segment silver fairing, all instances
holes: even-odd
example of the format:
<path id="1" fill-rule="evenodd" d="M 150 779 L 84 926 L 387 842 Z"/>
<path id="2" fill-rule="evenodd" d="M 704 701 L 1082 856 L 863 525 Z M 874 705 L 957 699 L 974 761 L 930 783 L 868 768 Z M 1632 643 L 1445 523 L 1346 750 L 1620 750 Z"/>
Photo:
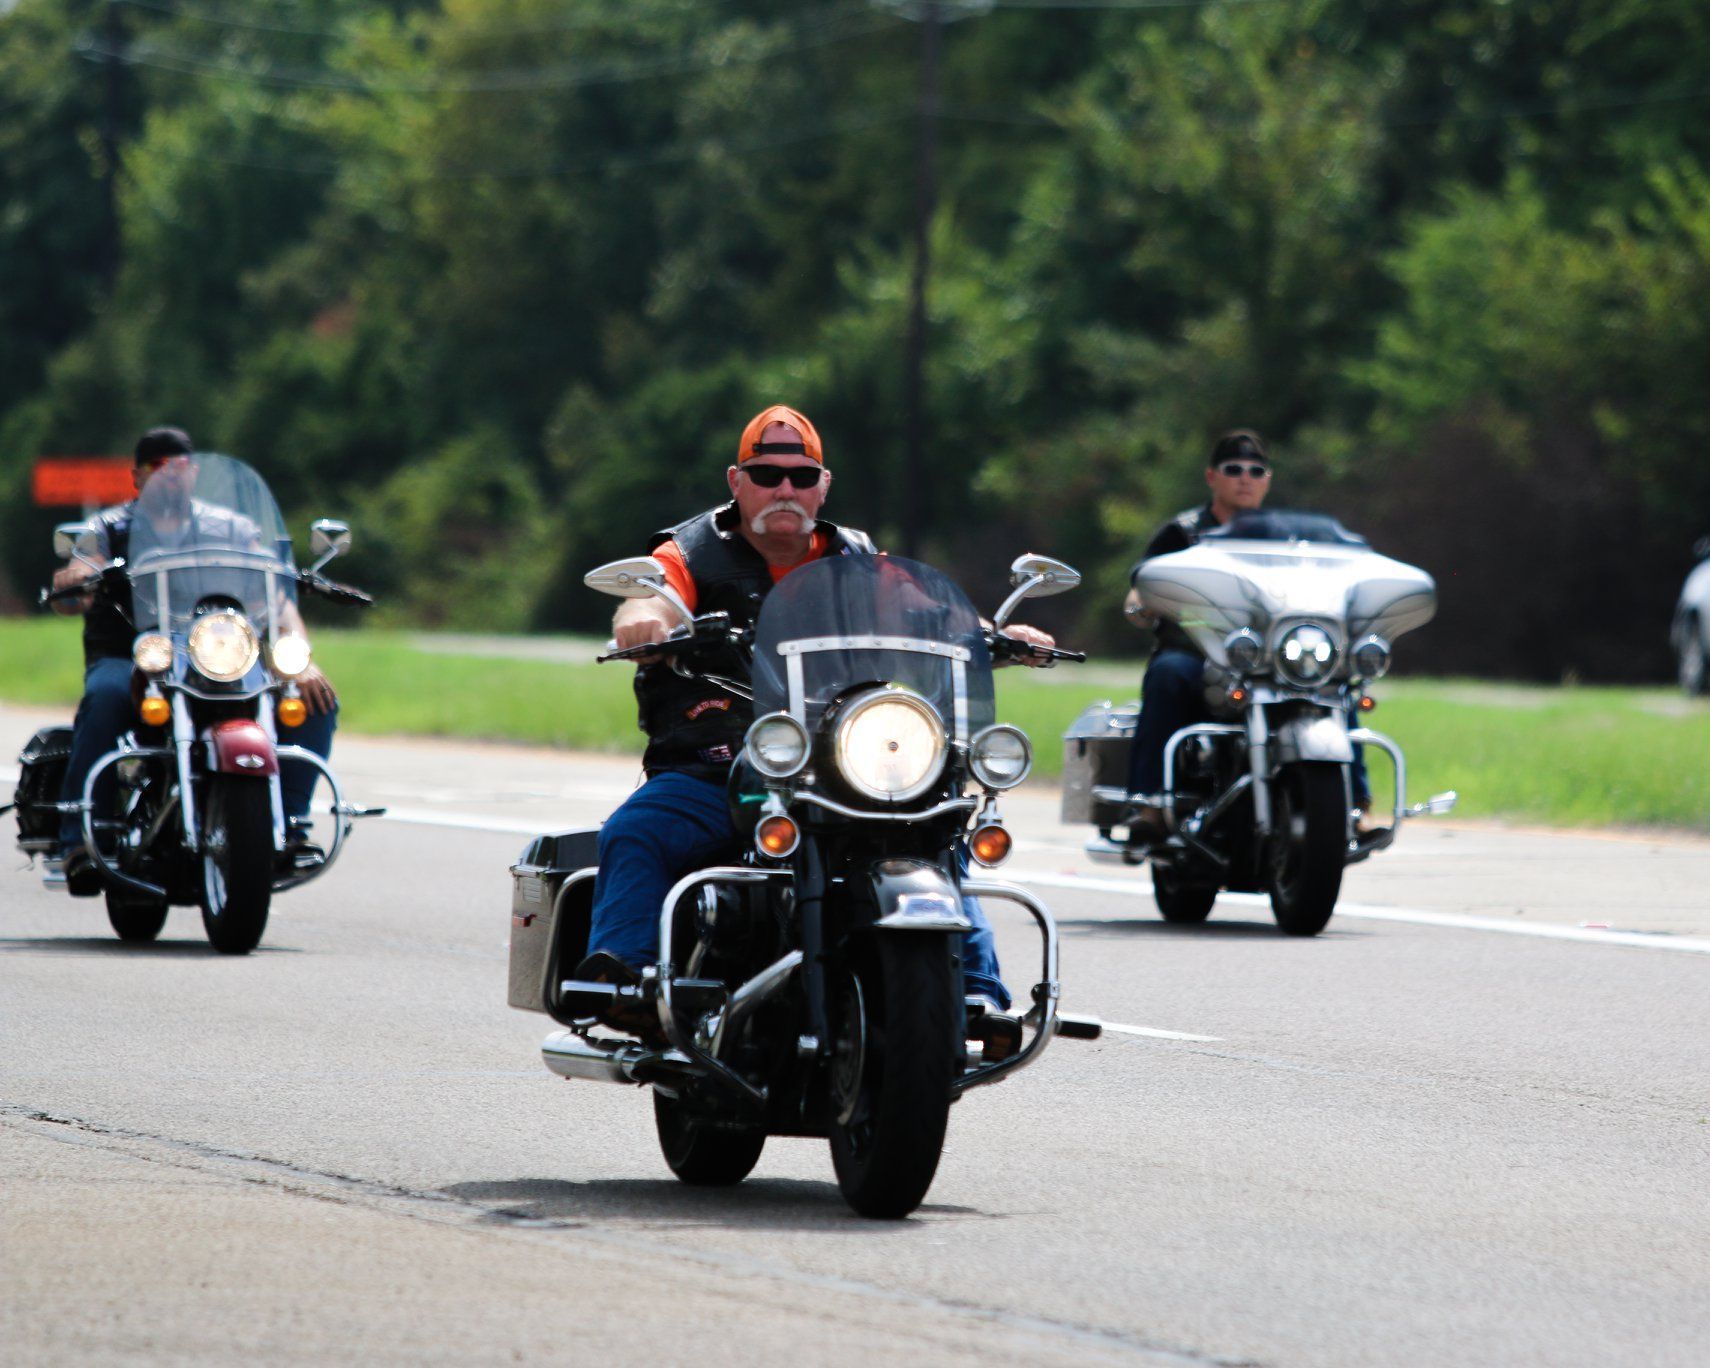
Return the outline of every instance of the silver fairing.
<path id="1" fill-rule="evenodd" d="M 1148 560 L 1139 569 L 1134 583 L 1147 608 L 1180 625 L 1210 662 L 1226 667 L 1225 638 L 1240 627 L 1255 631 L 1270 648 L 1286 628 L 1305 619 L 1330 629 L 1345 663 L 1348 646 L 1373 633 L 1389 641 L 1431 620 L 1436 610 L 1435 582 L 1425 571 L 1362 548 L 1321 543 L 1219 540 Z"/>

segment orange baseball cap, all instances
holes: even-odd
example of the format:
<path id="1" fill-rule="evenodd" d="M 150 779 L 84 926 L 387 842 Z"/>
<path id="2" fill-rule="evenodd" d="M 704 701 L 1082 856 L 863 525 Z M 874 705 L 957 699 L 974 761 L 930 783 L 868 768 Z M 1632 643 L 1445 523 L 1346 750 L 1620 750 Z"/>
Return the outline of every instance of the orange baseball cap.
<path id="1" fill-rule="evenodd" d="M 794 409 L 783 405 L 773 405 L 764 409 L 749 421 L 742 434 L 738 454 L 738 464 L 757 456 L 776 454 L 790 454 L 805 455 L 823 465 L 824 461 L 821 439 L 811 422 Z M 786 424 L 800 433 L 801 442 L 782 442 L 762 443 L 760 438 L 765 428 L 774 423 Z"/>

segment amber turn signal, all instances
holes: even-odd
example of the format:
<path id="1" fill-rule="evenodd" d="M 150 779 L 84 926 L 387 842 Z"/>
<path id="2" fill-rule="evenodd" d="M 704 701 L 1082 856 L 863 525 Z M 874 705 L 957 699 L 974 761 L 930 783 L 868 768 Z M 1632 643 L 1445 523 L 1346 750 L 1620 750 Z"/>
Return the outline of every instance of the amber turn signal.
<path id="1" fill-rule="evenodd" d="M 1358 702 L 1358 709 L 1362 712 L 1369 712 L 1375 709 L 1377 705 L 1377 700 L 1373 697 L 1369 695 L 1363 695 Z"/>
<path id="2" fill-rule="evenodd" d="M 307 714 L 306 704 L 301 699 L 287 698 L 280 701 L 277 708 L 277 719 L 283 726 L 295 728 L 299 726 L 305 721 Z"/>
<path id="3" fill-rule="evenodd" d="M 799 841 L 799 828 L 792 818 L 786 815 L 774 815 L 764 818 L 758 825 L 756 831 L 756 843 L 761 852 L 771 857 L 782 857 L 792 853 Z"/>
<path id="4" fill-rule="evenodd" d="M 166 698 L 157 696 L 144 696 L 139 705 L 139 713 L 143 722 L 149 726 L 156 727 L 165 725 L 171 718 L 171 704 Z"/>
<path id="5" fill-rule="evenodd" d="M 984 866 L 994 866 L 1004 861 L 1011 851 L 1012 839 L 1007 830 L 999 825 L 988 825 L 976 829 L 969 840 L 969 847 L 974 859 Z"/>

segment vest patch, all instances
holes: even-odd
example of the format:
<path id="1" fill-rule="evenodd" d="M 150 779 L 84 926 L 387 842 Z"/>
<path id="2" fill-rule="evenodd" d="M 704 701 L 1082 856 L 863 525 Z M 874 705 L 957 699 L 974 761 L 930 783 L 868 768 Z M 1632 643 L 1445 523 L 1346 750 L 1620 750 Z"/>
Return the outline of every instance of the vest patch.
<path id="1" fill-rule="evenodd" d="M 691 722 L 710 710 L 729 711 L 733 700 L 726 698 L 711 698 L 700 701 L 685 711 L 685 718 Z"/>

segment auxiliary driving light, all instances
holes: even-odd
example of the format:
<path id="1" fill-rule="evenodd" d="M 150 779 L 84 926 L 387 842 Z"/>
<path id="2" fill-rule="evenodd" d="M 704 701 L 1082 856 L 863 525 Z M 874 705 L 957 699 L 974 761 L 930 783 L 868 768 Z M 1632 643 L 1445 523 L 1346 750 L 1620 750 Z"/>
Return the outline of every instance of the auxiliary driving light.
<path id="1" fill-rule="evenodd" d="M 1351 657 L 1355 672 L 1361 677 L 1367 679 L 1377 679 L 1388 673 L 1392 658 L 1392 651 L 1388 642 L 1375 634 L 1364 638 L 1354 646 Z"/>
<path id="2" fill-rule="evenodd" d="M 148 633 L 138 637 L 133 646 L 133 661 L 137 668 L 146 674 L 153 675 L 163 674 L 172 667 L 173 659 L 173 645 L 170 637 L 157 633 Z"/>
<path id="3" fill-rule="evenodd" d="M 810 752 L 809 738 L 804 727 L 789 714 L 780 712 L 766 715 L 756 720 L 749 729 L 744 744 L 745 752 L 751 764 L 764 776 L 775 779 L 792 777 L 806 766 Z"/>
<path id="4" fill-rule="evenodd" d="M 765 855 L 775 858 L 782 858 L 792 853 L 799 842 L 800 834 L 799 828 L 791 817 L 781 814 L 775 814 L 762 819 L 757 826 L 755 839 L 757 848 Z"/>
<path id="5" fill-rule="evenodd" d="M 164 726 L 171 718 L 171 704 L 166 698 L 156 695 L 144 696 L 139 705 L 139 714 L 144 723 L 152 727 Z"/>
<path id="6" fill-rule="evenodd" d="M 299 698 L 285 698 L 279 702 L 276 712 L 277 721 L 283 726 L 293 728 L 300 726 L 307 718 L 307 708 L 305 702 Z"/>
<path id="7" fill-rule="evenodd" d="M 1004 790 L 1019 784 L 1030 771 L 1032 762 L 1031 746 L 1025 734 L 1017 728 L 1004 724 L 995 724 L 976 734 L 972 739 L 969 750 L 970 767 L 976 779 L 988 789 Z"/>
<path id="8" fill-rule="evenodd" d="M 278 636 L 269 650 L 275 672 L 285 678 L 295 678 L 303 673 L 309 666 L 312 656 L 310 645 L 305 636 L 297 633 L 289 633 Z"/>
<path id="9" fill-rule="evenodd" d="M 990 867 L 1002 863 L 1010 853 L 1013 840 L 1005 827 L 994 824 L 979 827 L 971 835 L 968 842 L 971 855 L 979 864 Z"/>

